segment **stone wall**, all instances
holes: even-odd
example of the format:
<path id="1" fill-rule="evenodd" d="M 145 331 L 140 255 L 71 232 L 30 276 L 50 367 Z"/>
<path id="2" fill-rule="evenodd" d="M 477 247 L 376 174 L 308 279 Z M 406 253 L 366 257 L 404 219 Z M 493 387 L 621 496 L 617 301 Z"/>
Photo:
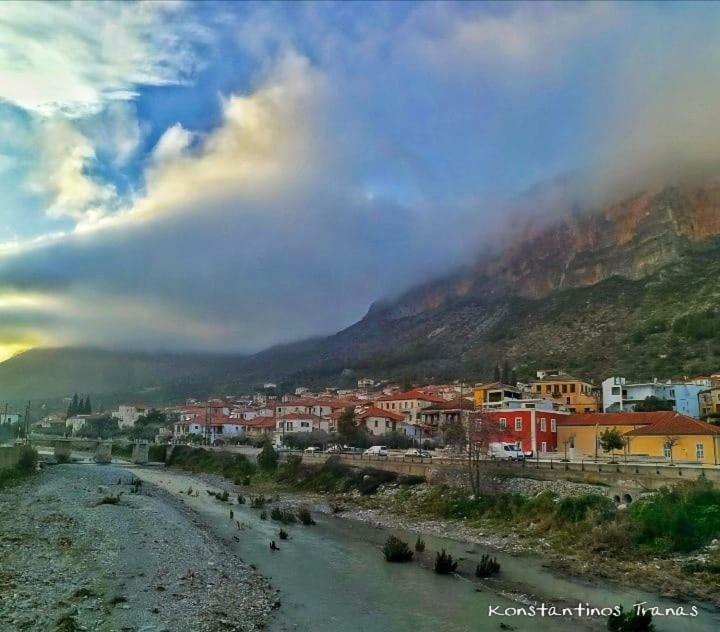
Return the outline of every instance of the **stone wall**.
<path id="1" fill-rule="evenodd" d="M 14 467 L 18 462 L 20 454 L 20 447 L 16 446 L 0 446 L 0 469 L 8 469 Z"/>

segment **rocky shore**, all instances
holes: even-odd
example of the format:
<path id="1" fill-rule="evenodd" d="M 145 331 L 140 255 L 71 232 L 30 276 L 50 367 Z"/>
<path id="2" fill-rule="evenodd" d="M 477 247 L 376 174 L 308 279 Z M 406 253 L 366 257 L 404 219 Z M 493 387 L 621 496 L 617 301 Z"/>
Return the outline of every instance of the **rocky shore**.
<path id="1" fill-rule="evenodd" d="M 120 630 L 129 632 L 192 631 L 251 631 L 265 627 L 278 603 L 276 594 L 268 582 L 218 540 L 210 536 L 187 508 L 167 494 L 149 484 L 132 485 L 133 473 L 121 467 L 86 464 L 69 464 L 50 467 L 22 484 L 0 491 L 0 628 L 4 631 L 31 631 Z"/>

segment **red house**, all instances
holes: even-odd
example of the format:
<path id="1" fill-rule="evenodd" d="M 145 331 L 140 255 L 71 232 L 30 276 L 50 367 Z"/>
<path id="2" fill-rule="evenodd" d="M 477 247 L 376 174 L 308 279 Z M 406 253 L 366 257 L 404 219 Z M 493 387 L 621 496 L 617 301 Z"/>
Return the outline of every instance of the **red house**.
<path id="1" fill-rule="evenodd" d="M 557 419 L 570 414 L 563 411 L 523 408 L 505 408 L 481 412 L 481 416 L 490 419 L 497 424 L 498 431 L 502 433 L 497 440 L 518 444 L 523 451 L 533 451 L 533 453 L 554 452 L 557 447 Z"/>

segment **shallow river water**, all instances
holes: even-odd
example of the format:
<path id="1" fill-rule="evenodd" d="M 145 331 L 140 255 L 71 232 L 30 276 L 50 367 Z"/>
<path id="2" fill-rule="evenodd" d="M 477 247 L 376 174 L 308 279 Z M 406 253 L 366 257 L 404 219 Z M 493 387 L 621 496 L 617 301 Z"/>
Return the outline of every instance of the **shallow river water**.
<path id="1" fill-rule="evenodd" d="M 496 554 L 502 568 L 500 579 L 479 581 L 471 573 L 483 550 L 471 544 L 423 535 L 428 551 L 409 564 L 386 564 L 380 548 L 391 533 L 413 544 L 418 534 L 395 529 L 388 530 L 337 517 L 316 513 L 317 526 L 292 525 L 284 528 L 290 533 L 289 541 L 279 541 L 277 522 L 259 520 L 259 511 L 243 505 L 221 503 L 206 494 L 207 485 L 190 476 L 167 470 L 140 468 L 135 474 L 173 493 L 199 514 L 212 533 L 223 538 L 242 559 L 253 564 L 281 593 L 281 607 L 271 629 L 280 632 L 288 630 L 417 632 L 442 630 L 450 632 L 502 629 L 501 623 L 517 630 L 606 630 L 606 617 L 500 616 L 489 612 L 504 613 L 508 609 L 543 603 L 561 608 L 588 604 L 599 609 L 623 604 L 626 609 L 640 600 L 663 609 L 683 607 L 689 613 L 692 604 L 681 604 L 622 586 L 563 577 L 543 567 L 541 559 Z M 695 631 L 720 629 L 720 614 L 701 608 L 697 617 L 656 616 L 654 620 L 658 631 Z M 460 576 L 438 576 L 432 570 L 435 552 L 442 548 L 461 559 Z M 201 490 L 198 498 L 179 494 L 190 487 Z M 269 551 L 270 540 L 277 541 L 280 551 Z M 236 520 L 228 518 L 232 507 Z M 243 523 L 239 531 L 235 520 Z"/>

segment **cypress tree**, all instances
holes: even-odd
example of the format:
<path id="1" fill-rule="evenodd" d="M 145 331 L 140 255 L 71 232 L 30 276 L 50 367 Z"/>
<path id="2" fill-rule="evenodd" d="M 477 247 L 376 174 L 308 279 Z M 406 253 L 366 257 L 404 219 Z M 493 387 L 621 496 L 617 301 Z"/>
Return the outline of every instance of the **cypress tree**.
<path id="1" fill-rule="evenodd" d="M 88 395 L 85 400 L 84 411 L 85 414 L 92 414 L 92 407 L 91 403 L 90 396 Z"/>

